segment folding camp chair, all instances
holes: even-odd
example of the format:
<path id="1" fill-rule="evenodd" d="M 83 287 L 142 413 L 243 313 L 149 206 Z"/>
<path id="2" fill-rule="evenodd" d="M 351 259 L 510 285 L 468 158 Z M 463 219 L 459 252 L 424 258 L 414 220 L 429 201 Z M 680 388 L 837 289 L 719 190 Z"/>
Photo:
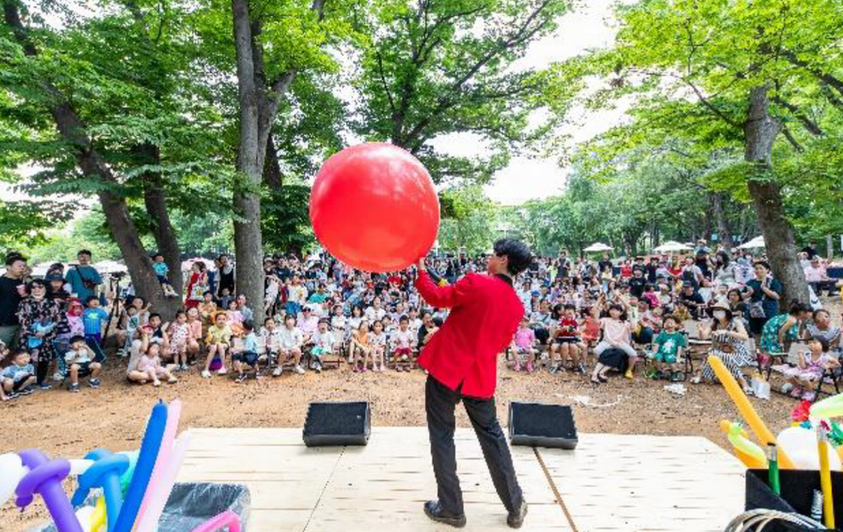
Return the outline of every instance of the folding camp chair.
<path id="1" fill-rule="evenodd" d="M 759 350 L 756 350 L 756 363 L 760 374 L 764 375 L 766 370 L 765 380 L 769 382 L 771 375 L 773 366 L 791 362 L 792 355 L 797 354 L 800 350 L 804 351 L 806 347 L 804 343 L 799 341 L 793 341 L 788 346 L 788 350 L 783 352 L 767 353 L 763 353 Z M 764 361 L 765 354 L 770 359 Z"/>
<path id="2" fill-rule="evenodd" d="M 816 393 L 818 397 L 822 393 L 829 395 L 833 395 L 828 392 L 823 392 L 822 388 L 827 379 L 834 386 L 835 394 L 839 394 L 840 390 L 839 386 L 840 380 L 843 375 L 843 367 L 838 366 L 837 368 L 829 369 L 825 370 L 817 385 Z M 836 349 L 835 356 L 839 364 L 841 361 L 841 355 L 843 355 L 840 349 Z"/>

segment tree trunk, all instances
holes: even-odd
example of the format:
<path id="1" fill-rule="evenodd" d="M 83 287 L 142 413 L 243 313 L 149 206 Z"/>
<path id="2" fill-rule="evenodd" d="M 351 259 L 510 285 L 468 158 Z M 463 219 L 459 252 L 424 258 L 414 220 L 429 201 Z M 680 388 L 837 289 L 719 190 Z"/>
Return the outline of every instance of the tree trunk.
<path id="1" fill-rule="evenodd" d="M 170 220 L 167 205 L 166 194 L 163 188 L 163 181 L 159 173 L 153 172 L 146 172 L 142 175 L 145 207 L 151 220 L 151 229 L 158 248 L 158 252 L 162 254 L 170 271 L 170 282 L 177 293 L 182 294 L 183 286 L 183 280 L 181 266 L 181 254 L 178 240 Z M 141 164 L 148 165 L 160 165 L 160 152 L 157 146 L 152 144 L 143 144 L 133 147 L 134 153 L 140 157 Z M 169 320 L 173 318 L 177 309 L 182 306 L 182 298 L 167 298 L 167 304 L 161 313 L 165 320 Z"/>
<path id="2" fill-rule="evenodd" d="M 126 203 L 124 199 L 110 192 L 102 192 L 98 194 L 111 235 L 117 244 L 128 269 L 135 293 L 151 303 L 154 311 L 162 313 L 162 319 L 173 306 L 173 298 L 168 298 L 164 296 L 161 286 L 153 269 L 151 260 L 139 237 L 138 232 L 130 216 Z"/>
<path id="3" fill-rule="evenodd" d="M 712 207 L 715 216 L 717 227 L 717 231 L 719 236 L 719 240 L 727 253 L 734 247 L 734 242 L 732 236 L 732 229 L 730 225 L 723 206 L 723 197 L 721 193 L 711 193 Z"/>
<path id="4" fill-rule="evenodd" d="M 263 182 L 273 190 L 279 190 L 283 185 L 283 180 L 276 150 L 274 144 L 272 135 L 270 133 L 267 138 L 265 161 L 263 172 Z"/>
<path id="5" fill-rule="evenodd" d="M 240 219 L 234 221 L 234 233 L 236 265 L 236 289 L 239 294 L 245 294 L 254 315 L 255 323 L 262 323 L 264 315 L 264 272 L 262 266 L 262 241 L 260 229 L 260 205 L 259 190 L 261 182 L 265 144 L 261 147 L 259 139 L 259 106 L 260 96 L 257 90 L 253 57 L 252 35 L 248 0 L 232 0 L 234 31 L 237 65 L 240 128 L 237 167 L 242 183 L 237 186 L 234 193 L 234 209 Z"/>
<path id="6" fill-rule="evenodd" d="M 830 235 L 826 235 L 826 255 L 828 260 L 831 261 L 834 256 L 834 249 L 833 236 L 829 234 Z"/>
<path id="7" fill-rule="evenodd" d="M 768 85 L 751 89 L 750 102 L 747 120 L 744 125 L 745 137 L 745 159 L 756 166 L 755 175 L 749 180 L 748 187 L 757 215 L 759 226 L 764 237 L 767 254 L 775 275 L 782 283 L 784 288 L 780 304 L 782 309 L 786 309 L 792 301 L 809 302 L 808 287 L 799 261 L 792 227 L 784 215 L 781 188 L 771 175 L 772 163 L 772 149 L 776 136 L 781 130 L 781 123 L 769 115 Z"/>

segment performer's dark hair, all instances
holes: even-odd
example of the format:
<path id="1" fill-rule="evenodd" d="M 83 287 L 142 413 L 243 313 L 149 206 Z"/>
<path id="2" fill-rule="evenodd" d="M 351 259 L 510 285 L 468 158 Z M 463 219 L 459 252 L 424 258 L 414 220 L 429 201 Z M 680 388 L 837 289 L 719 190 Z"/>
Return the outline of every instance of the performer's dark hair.
<path id="1" fill-rule="evenodd" d="M 528 268 L 533 259 L 532 255 L 529 249 L 523 242 L 513 239 L 500 239 L 494 243 L 494 254 L 500 256 L 506 256 L 508 259 L 508 270 L 510 274 L 515 275 L 519 274 Z"/>

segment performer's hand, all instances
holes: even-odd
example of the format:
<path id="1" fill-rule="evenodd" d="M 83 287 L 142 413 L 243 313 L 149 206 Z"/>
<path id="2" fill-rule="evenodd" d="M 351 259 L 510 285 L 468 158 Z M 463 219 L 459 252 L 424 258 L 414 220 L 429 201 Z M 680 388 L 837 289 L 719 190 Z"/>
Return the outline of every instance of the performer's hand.
<path id="1" fill-rule="evenodd" d="M 426 271 L 425 261 L 425 257 L 421 257 L 418 262 L 417 264 L 417 268 L 419 272 Z"/>

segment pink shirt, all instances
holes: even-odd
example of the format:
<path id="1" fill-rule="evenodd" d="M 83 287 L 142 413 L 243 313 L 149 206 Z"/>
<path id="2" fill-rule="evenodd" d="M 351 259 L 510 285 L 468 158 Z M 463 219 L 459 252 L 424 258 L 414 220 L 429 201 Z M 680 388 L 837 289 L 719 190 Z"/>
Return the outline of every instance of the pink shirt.
<path id="1" fill-rule="evenodd" d="M 807 282 L 819 282 L 827 279 L 827 275 L 825 267 L 821 266 L 815 268 L 811 265 L 804 268 L 805 277 Z"/>
<path id="2" fill-rule="evenodd" d="M 617 320 L 610 318 L 601 318 L 601 325 L 604 331 L 604 339 L 609 342 L 616 344 L 630 344 L 630 331 L 628 323 L 623 321 Z"/>
<path id="3" fill-rule="evenodd" d="M 535 341 L 535 334 L 533 330 L 528 328 L 523 329 L 519 328 L 515 335 L 515 343 L 518 348 L 525 349 L 530 349 Z"/>
<path id="4" fill-rule="evenodd" d="M 202 322 L 198 319 L 192 322 L 188 322 L 190 335 L 190 339 L 198 340 L 202 338 Z"/>

